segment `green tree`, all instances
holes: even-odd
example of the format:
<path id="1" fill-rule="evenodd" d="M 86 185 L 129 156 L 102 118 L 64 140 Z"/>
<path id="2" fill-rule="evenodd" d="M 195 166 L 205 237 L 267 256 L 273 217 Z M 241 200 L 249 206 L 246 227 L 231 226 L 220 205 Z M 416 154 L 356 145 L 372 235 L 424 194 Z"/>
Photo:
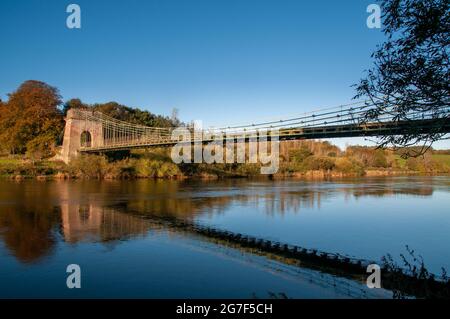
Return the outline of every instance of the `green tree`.
<path id="1" fill-rule="evenodd" d="M 304 168 L 307 170 L 331 170 L 335 167 L 335 163 L 333 159 L 327 157 L 321 156 L 309 156 L 304 162 Z"/>
<path id="2" fill-rule="evenodd" d="M 180 125 L 180 122 L 176 119 L 173 120 L 168 117 L 157 115 L 147 111 L 143 111 L 137 108 L 132 108 L 120 104 L 115 102 L 110 102 L 106 103 L 100 104 L 95 104 L 90 106 L 95 110 L 103 113 L 117 119 L 131 123 L 138 124 L 146 126 L 155 127 L 175 127 Z"/>
<path id="3" fill-rule="evenodd" d="M 64 104 L 63 108 L 63 112 L 65 116 L 66 115 L 68 110 L 72 108 L 81 108 L 88 107 L 78 98 L 74 98 L 69 100 Z"/>
<path id="4" fill-rule="evenodd" d="M 384 150 L 380 149 L 378 149 L 374 151 L 372 163 L 373 167 L 386 168 L 388 165 L 387 159 L 385 154 Z"/>
<path id="5" fill-rule="evenodd" d="M 450 2 L 446 0 L 381 0 L 383 15 L 383 30 L 388 39 L 373 53 L 374 66 L 356 87 L 357 91 L 355 98 L 368 98 L 375 107 L 366 112 L 364 121 L 370 122 L 377 121 L 387 116 L 392 117 L 393 121 L 411 123 L 408 128 L 407 134 L 399 136 L 379 136 L 379 147 L 392 145 L 396 147 L 404 147 L 419 143 L 423 145 L 418 152 L 409 152 L 404 154 L 410 156 L 423 154 L 433 142 L 443 137 L 439 129 L 449 120 L 450 90 L 449 56 L 450 50 Z M 433 130 L 429 133 L 423 133 L 418 126 L 411 121 L 425 113 L 433 116 Z"/>
<path id="6" fill-rule="evenodd" d="M 183 125 L 173 113 L 171 118 L 166 116 L 156 115 L 148 111 L 144 111 L 137 108 L 133 108 L 120 104 L 116 102 L 98 103 L 90 105 L 83 103 L 79 98 L 74 98 L 67 101 L 64 105 L 63 110 L 65 115 L 70 108 L 91 108 L 94 110 L 105 114 L 116 119 L 127 122 L 152 127 L 175 127 Z"/>
<path id="7" fill-rule="evenodd" d="M 309 157 L 313 155 L 313 154 L 309 148 L 307 146 L 303 145 L 300 148 L 292 150 L 289 152 L 289 156 L 291 160 L 291 161 L 299 163 L 301 163 L 307 159 Z"/>

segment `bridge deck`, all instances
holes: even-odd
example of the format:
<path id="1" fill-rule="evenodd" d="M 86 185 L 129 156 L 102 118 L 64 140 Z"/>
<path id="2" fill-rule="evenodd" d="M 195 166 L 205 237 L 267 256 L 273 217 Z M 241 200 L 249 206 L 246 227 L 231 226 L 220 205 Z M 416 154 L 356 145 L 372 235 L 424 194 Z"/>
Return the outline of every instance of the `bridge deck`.
<path id="1" fill-rule="evenodd" d="M 417 120 L 401 122 L 388 122 L 361 124 L 333 125 L 328 125 L 311 127 L 284 128 L 279 130 L 277 135 L 280 141 L 285 140 L 319 139 L 328 138 L 356 137 L 367 136 L 394 135 L 437 133 L 450 133 L 450 123 L 448 119 L 437 121 L 428 119 L 426 120 Z M 107 141 L 105 145 L 94 147 L 82 147 L 79 152 L 88 153 L 99 153 L 140 148 L 161 147 L 172 146 L 180 142 L 171 138 L 171 136 L 155 136 L 146 138 L 128 139 L 111 141 Z M 222 141 L 233 140 L 242 136 L 244 132 L 223 136 Z M 246 142 L 257 135 L 250 134 L 244 137 Z M 199 142 L 206 143 L 210 143 L 214 139 L 204 139 Z M 188 143 L 196 142 L 196 140 L 192 139 Z"/>

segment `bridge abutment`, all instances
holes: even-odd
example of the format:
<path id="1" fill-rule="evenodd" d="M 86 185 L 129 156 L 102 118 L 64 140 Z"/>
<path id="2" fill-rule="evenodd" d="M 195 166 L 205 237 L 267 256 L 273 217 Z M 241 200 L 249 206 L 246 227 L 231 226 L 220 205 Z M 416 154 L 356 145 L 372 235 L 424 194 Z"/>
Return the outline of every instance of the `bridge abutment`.
<path id="1" fill-rule="evenodd" d="M 80 149 L 84 146 L 96 147 L 100 147 L 104 145 L 103 130 L 103 126 L 101 122 L 89 120 L 86 116 L 85 112 L 90 112 L 92 111 L 84 110 L 70 109 L 67 113 L 65 120 L 66 123 L 64 132 L 63 143 L 61 154 L 61 158 L 65 163 L 69 163 L 72 159 L 76 158 L 79 154 Z M 84 141 L 82 141 L 82 136 L 84 132 Z M 83 143 L 89 143 L 89 145 L 83 145 Z"/>

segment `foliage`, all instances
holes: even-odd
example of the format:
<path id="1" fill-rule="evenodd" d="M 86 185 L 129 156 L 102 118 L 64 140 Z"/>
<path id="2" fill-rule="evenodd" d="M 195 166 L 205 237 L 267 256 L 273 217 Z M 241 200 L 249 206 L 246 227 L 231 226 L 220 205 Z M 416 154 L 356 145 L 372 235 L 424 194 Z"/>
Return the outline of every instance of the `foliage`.
<path id="1" fill-rule="evenodd" d="M 180 170 L 178 166 L 171 162 L 167 162 L 145 158 L 144 159 L 136 160 L 136 176 L 146 178 L 173 178 L 182 175 Z"/>
<path id="2" fill-rule="evenodd" d="M 19 176 L 26 177 L 47 176 L 91 178 L 114 179 L 147 178 L 177 178 L 186 176 L 197 177 L 249 177 L 260 176 L 260 164 L 241 163 L 223 164 L 183 164 L 177 165 L 172 162 L 168 154 L 170 150 L 161 148 L 149 150 L 135 150 L 121 158 L 116 158 L 93 155 L 84 155 L 74 159 L 68 166 L 61 162 L 42 160 L 37 156 L 30 160 L 22 155 L 0 157 L 0 176 Z M 381 150 L 370 148 L 349 147 L 347 152 L 343 153 L 336 157 L 311 155 L 301 162 L 281 160 L 278 173 L 290 175 L 297 173 L 303 174 L 312 171 L 322 171 L 326 174 L 333 173 L 356 176 L 363 176 L 367 168 L 371 168 L 362 162 L 360 154 L 364 155 L 368 162 L 377 162 L 376 157 Z M 425 173 L 450 173 L 450 156 L 442 152 L 435 153 L 430 151 L 422 157 L 403 159 L 393 152 L 385 151 L 385 157 L 389 159 L 385 169 L 394 171 L 398 169 L 405 171 Z M 355 150 L 363 150 L 362 153 L 355 152 Z"/>
<path id="3" fill-rule="evenodd" d="M 387 161 L 387 157 L 384 150 L 380 149 L 374 149 L 373 147 L 359 146 L 349 146 L 345 153 L 349 157 L 354 158 L 360 162 L 366 167 L 386 168 L 388 165 Z"/>
<path id="4" fill-rule="evenodd" d="M 167 117 L 156 115 L 147 111 L 143 111 L 137 108 L 132 108 L 119 104 L 115 102 L 110 102 L 102 104 L 95 104 L 91 106 L 95 110 L 111 116 L 117 119 L 131 123 L 154 127 L 175 127 L 181 125 L 177 118 L 172 119 Z"/>
<path id="5" fill-rule="evenodd" d="M 9 95 L 9 99 L 5 102 L 0 100 L 0 152 L 11 154 L 26 154 L 29 159 L 39 160 L 53 156 L 56 152 L 56 145 L 62 142 L 64 123 L 63 117 L 69 108 L 92 108 L 123 121 L 147 126 L 170 127 L 181 125 L 180 121 L 176 118 L 177 111 L 173 111 L 172 118 L 156 115 L 149 112 L 111 102 L 102 104 L 86 105 L 79 99 L 71 99 L 65 103 L 62 110 L 58 108 L 62 104 L 61 98 L 57 89 L 43 82 L 31 80 L 25 82 L 14 92 Z"/>
<path id="6" fill-rule="evenodd" d="M 432 172 L 438 170 L 438 166 L 436 162 L 434 161 L 433 160 L 431 154 L 427 153 L 420 157 L 411 157 L 406 160 L 406 165 L 407 169 L 415 171 L 424 172 Z"/>
<path id="7" fill-rule="evenodd" d="M 69 172 L 73 175 L 85 178 L 96 178 L 100 179 L 104 177 L 108 172 L 107 167 L 108 169 L 108 162 L 106 157 L 97 155 L 82 155 L 73 159 L 70 163 L 69 168 Z"/>
<path id="8" fill-rule="evenodd" d="M 136 177 L 136 163 L 128 158 L 117 161 L 112 162 L 108 162 L 103 168 L 104 170 L 102 174 L 105 179 L 128 179 Z"/>
<path id="9" fill-rule="evenodd" d="M 304 170 L 326 170 L 324 171 L 332 170 L 335 166 L 335 162 L 333 158 L 326 157 L 324 156 L 310 156 L 304 161 L 303 166 L 304 164 Z"/>
<path id="10" fill-rule="evenodd" d="M 309 157 L 313 155 L 313 154 L 310 149 L 306 146 L 303 145 L 299 147 L 301 148 L 290 150 L 289 155 L 290 160 L 297 163 L 300 163 L 304 161 Z"/>
<path id="11" fill-rule="evenodd" d="M 448 299 L 450 296 L 450 281 L 447 275 L 447 271 L 443 268 L 441 269 L 442 273 L 440 278 L 436 278 L 436 275 L 432 273 L 427 269 L 422 256 L 416 256 L 416 252 L 407 245 L 406 246 L 407 254 L 400 254 L 400 259 L 403 265 L 399 265 L 390 254 L 382 257 L 382 273 L 390 274 L 390 279 L 394 294 L 394 299 L 403 299 L 409 296 L 404 291 L 409 291 L 410 293 L 419 292 L 423 298 L 441 298 Z M 406 278 L 409 280 L 404 280 Z"/>
<path id="12" fill-rule="evenodd" d="M 26 81 L 14 92 L 10 94 L 7 102 L 0 104 L 0 142 L 3 149 L 11 154 L 23 154 L 27 152 L 34 157 L 48 157 L 55 154 L 55 145 L 64 125 L 61 111 L 57 108 L 61 103 L 60 97 L 57 89 L 39 81 Z"/>
<path id="13" fill-rule="evenodd" d="M 45 134 L 39 135 L 33 139 L 26 143 L 26 156 L 34 160 L 46 158 L 50 157 L 54 155 L 54 151 L 55 135 L 52 134 L 48 132 Z"/>
<path id="14" fill-rule="evenodd" d="M 392 116 L 395 122 L 411 121 L 415 117 L 426 112 L 432 114 L 434 121 L 433 126 L 437 129 L 426 134 L 420 131 L 420 127 L 413 124 L 409 125 L 407 134 L 400 136 L 379 136 L 379 146 L 383 147 L 391 145 L 395 147 L 404 147 L 419 143 L 424 145 L 418 149 L 411 149 L 404 155 L 411 156 L 421 155 L 435 141 L 444 136 L 437 130 L 449 120 L 450 92 L 449 59 L 450 45 L 450 2 L 446 0 L 381 0 L 382 5 L 384 32 L 388 39 L 373 53 L 374 67 L 368 71 L 367 77 L 361 80 L 357 87 L 357 94 L 355 98 L 365 97 L 369 99 L 371 104 L 375 104 L 375 109 L 366 112 L 365 121 L 373 122 L 387 116 Z"/>
<path id="15" fill-rule="evenodd" d="M 182 176 L 182 174 L 178 166 L 172 162 L 145 157 L 137 158 L 126 158 L 121 160 L 109 161 L 105 156 L 95 155 L 85 155 L 78 156 L 78 157 L 71 161 L 69 165 L 69 172 L 71 176 L 100 179 L 118 179 L 141 178 L 172 178 Z"/>
<path id="16" fill-rule="evenodd" d="M 342 158 L 337 158 L 335 162 L 335 167 L 336 171 L 346 174 L 356 175 L 361 176 L 359 175 L 364 175 L 365 171 L 363 165 L 359 162 L 357 160 L 346 157 L 340 157 Z"/>
<path id="17" fill-rule="evenodd" d="M 68 110 L 72 108 L 84 108 L 87 106 L 78 98 L 74 98 L 69 100 L 64 104 L 63 108 L 63 112 L 65 116 L 66 115 Z"/>
<path id="18" fill-rule="evenodd" d="M 26 177 L 49 176 L 56 175 L 57 173 L 65 171 L 65 166 L 63 163 L 37 160 L 38 161 L 31 161 L 20 156 L 16 155 L 17 156 L 12 156 L 4 157 L 0 158 L 0 176 L 21 176 Z"/>
<path id="19" fill-rule="evenodd" d="M 138 108 L 133 108 L 120 104 L 116 102 L 98 103 L 90 105 L 83 103 L 80 99 L 76 98 L 68 101 L 64 104 L 64 113 L 67 113 L 67 110 L 71 108 L 92 108 L 93 110 L 98 111 L 119 120 L 141 125 L 153 127 L 176 127 L 182 124 L 177 117 L 176 112 L 173 113 L 171 117 L 156 115 L 148 111 L 141 110 Z"/>
<path id="20" fill-rule="evenodd" d="M 54 205 L 52 201 L 42 201 L 41 199 L 48 194 L 39 190 L 38 192 L 24 192 L 21 204 L 22 209 L 18 210 L 14 207 L 7 205 L 3 206 L 0 216 L 0 236 L 3 244 L 10 249 L 12 254 L 20 261 L 27 264 L 33 264 L 51 255 L 58 241 L 54 230 L 62 223 L 61 218 L 61 212 L 59 207 Z"/>
<path id="21" fill-rule="evenodd" d="M 450 154 L 443 154 L 437 153 L 439 154 L 433 154 L 431 159 L 437 163 L 441 163 L 440 164 L 449 168 L 450 168 Z"/>
<path id="22" fill-rule="evenodd" d="M 433 154 L 436 155 L 450 155 L 450 150 L 432 150 Z"/>

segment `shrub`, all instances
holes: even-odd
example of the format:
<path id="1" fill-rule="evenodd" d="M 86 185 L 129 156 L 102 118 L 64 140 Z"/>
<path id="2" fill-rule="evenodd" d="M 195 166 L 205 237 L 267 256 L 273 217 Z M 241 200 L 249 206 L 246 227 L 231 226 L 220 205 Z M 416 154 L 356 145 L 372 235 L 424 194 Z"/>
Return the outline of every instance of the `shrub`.
<path id="1" fill-rule="evenodd" d="M 55 155 L 55 137 L 49 134 L 45 135 L 41 135 L 29 141 L 26 145 L 26 154 L 30 159 L 37 160 L 50 157 Z"/>
<path id="2" fill-rule="evenodd" d="M 335 167 L 335 163 L 333 159 L 331 158 L 320 156 L 309 156 L 304 162 L 304 166 L 306 170 L 331 170 Z"/>
<path id="3" fill-rule="evenodd" d="M 356 160 L 345 157 L 340 157 L 342 158 L 337 158 L 335 164 L 335 169 L 340 172 L 347 174 L 354 174 L 360 176 L 360 175 L 364 175 L 365 172 L 362 164 Z"/>
<path id="4" fill-rule="evenodd" d="M 329 157 L 337 157 L 337 153 L 335 152 L 330 152 L 326 155 Z"/>
<path id="5" fill-rule="evenodd" d="M 171 178 L 182 175 L 180 168 L 175 164 L 170 162 L 166 162 L 159 160 L 153 160 L 146 158 L 135 161 L 136 174 L 138 177 L 149 178 L 162 178 L 167 177 Z"/>
<path id="6" fill-rule="evenodd" d="M 295 149 L 290 151 L 289 153 L 289 157 L 292 162 L 300 163 L 304 161 L 309 157 L 313 155 L 313 154 L 309 148 L 305 146 L 301 146 L 299 149 Z"/>
<path id="7" fill-rule="evenodd" d="M 69 170 L 72 175 L 88 178 L 96 178 L 100 179 L 104 177 L 108 172 L 108 162 L 106 157 L 97 155 L 81 155 L 71 160 L 69 166 Z"/>
<path id="8" fill-rule="evenodd" d="M 123 160 L 108 163 L 106 167 L 106 171 L 104 175 L 105 178 L 116 179 L 132 178 L 136 177 L 136 169 L 135 160 L 125 159 Z"/>
<path id="9" fill-rule="evenodd" d="M 374 153 L 372 161 L 372 166 L 375 167 L 386 168 L 388 165 L 386 156 L 384 150 L 379 149 L 374 152 Z"/>

